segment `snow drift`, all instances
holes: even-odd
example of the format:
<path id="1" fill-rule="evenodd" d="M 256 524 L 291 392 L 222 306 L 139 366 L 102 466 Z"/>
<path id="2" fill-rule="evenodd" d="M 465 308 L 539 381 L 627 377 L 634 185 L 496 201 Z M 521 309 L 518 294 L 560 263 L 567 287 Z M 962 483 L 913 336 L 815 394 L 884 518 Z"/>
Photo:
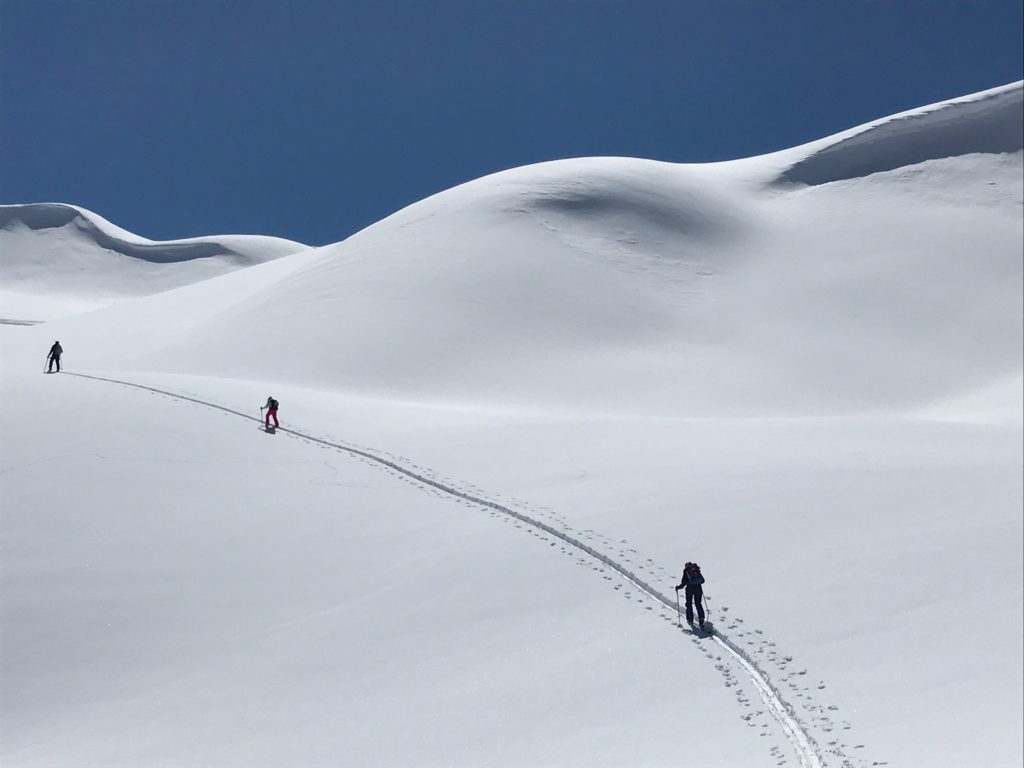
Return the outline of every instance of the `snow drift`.
<path id="1" fill-rule="evenodd" d="M 1021 85 L 1017 83 L 886 118 L 811 145 L 816 149 L 779 175 L 779 182 L 815 185 L 870 175 L 932 160 L 977 153 L 993 154 L 1019 152 L 1024 144 L 1024 111 L 1021 98 Z"/>
<path id="2" fill-rule="evenodd" d="M 201 237 L 169 241 L 151 241 L 117 227 L 96 214 L 78 207 L 61 204 L 0 205 L 0 275 L 5 287 L 0 295 L 1 317 L 28 319 L 49 319 L 59 315 L 104 306 L 124 297 L 146 295 L 208 278 L 305 250 L 303 244 L 272 237 L 244 235 Z"/>

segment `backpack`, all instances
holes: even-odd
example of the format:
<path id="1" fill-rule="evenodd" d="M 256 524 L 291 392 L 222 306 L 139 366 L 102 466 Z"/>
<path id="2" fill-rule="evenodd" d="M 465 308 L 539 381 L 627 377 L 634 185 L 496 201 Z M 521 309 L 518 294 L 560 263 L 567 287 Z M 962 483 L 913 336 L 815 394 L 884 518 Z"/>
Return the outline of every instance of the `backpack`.
<path id="1" fill-rule="evenodd" d="M 689 563 L 684 570 L 684 582 L 690 585 L 693 586 L 704 584 L 705 580 L 701 573 L 700 566 L 695 563 Z"/>
<path id="2" fill-rule="evenodd" d="M 269 410 L 276 411 L 278 408 L 278 401 L 272 398 L 270 400 Z"/>

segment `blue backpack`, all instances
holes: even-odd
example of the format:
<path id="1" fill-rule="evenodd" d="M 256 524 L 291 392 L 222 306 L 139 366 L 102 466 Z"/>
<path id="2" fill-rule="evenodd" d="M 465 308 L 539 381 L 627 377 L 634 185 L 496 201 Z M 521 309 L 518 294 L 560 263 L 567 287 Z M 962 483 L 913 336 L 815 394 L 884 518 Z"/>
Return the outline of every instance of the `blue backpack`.
<path id="1" fill-rule="evenodd" d="M 697 586 L 705 583 L 705 580 L 701 573 L 700 567 L 695 563 L 687 563 L 684 569 L 683 580 L 685 584 L 692 586 Z"/>

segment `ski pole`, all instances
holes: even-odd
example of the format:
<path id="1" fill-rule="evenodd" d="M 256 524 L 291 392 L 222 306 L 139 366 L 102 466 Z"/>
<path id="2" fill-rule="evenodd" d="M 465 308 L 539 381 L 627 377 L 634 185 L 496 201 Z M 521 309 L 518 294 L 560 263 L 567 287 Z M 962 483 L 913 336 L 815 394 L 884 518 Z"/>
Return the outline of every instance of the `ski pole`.
<path id="1" fill-rule="evenodd" d="M 679 594 L 678 587 L 675 591 L 677 608 L 677 624 L 681 629 L 681 612 L 679 600 Z"/>
<path id="2" fill-rule="evenodd" d="M 260 422 L 263 423 L 263 415 L 264 407 L 260 407 Z"/>
<path id="3" fill-rule="evenodd" d="M 703 595 L 704 602 L 706 610 L 706 614 L 709 619 L 710 617 L 710 609 L 708 603 L 708 599 L 706 595 Z"/>

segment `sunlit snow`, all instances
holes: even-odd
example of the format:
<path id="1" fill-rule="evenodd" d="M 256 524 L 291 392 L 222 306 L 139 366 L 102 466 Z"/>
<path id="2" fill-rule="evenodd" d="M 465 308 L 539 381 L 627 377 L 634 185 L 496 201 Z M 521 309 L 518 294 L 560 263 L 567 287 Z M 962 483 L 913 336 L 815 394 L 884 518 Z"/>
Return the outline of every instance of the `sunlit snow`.
<path id="1" fill-rule="evenodd" d="M 496 173 L 418 202 L 340 243 L 318 248 L 241 234 L 154 244 L 83 210 L 59 205 L 0 206 L 0 319 L 0 337 L 2 359 L 0 761 L 15 766 L 597 766 L 1018 766 L 1022 756 L 1022 525 L 1024 278 L 1021 82 L 892 117 L 774 155 L 702 166 L 623 158 L 570 159 Z M 701 562 L 716 637 L 680 628 L 672 591 L 686 559 Z M 262 431 L 259 408 L 271 394 L 281 402 L 281 431 Z M 65 374 L 41 374 L 54 339 L 63 345 Z"/>

